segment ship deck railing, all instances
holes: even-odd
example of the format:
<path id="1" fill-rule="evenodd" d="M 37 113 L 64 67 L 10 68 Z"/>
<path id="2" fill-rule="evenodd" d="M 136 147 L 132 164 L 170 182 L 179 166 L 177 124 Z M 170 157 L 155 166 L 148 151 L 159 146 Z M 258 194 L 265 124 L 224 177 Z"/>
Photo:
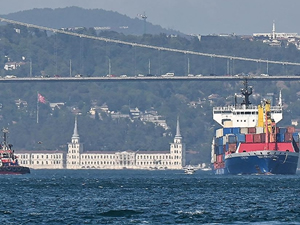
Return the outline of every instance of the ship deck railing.
<path id="1" fill-rule="evenodd" d="M 213 107 L 213 111 L 223 111 L 221 112 L 225 111 L 240 110 L 258 110 L 258 106 L 250 105 L 252 106 L 247 106 L 247 108 L 244 107 L 246 106 L 240 105 L 228 105 L 230 106 L 218 107 Z M 271 106 L 271 111 L 278 112 L 282 112 L 282 106 Z"/>

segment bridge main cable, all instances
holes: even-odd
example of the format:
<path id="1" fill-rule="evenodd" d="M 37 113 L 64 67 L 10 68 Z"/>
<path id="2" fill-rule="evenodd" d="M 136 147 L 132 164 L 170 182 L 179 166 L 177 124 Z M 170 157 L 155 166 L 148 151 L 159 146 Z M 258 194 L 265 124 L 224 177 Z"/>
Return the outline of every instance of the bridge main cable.
<path id="1" fill-rule="evenodd" d="M 169 48 L 150 45 L 141 44 L 137 43 L 123 41 L 106 38 L 93 36 L 71 32 L 59 29 L 57 29 L 26 23 L 21 22 L 7 19 L 0 17 L 0 21 L 12 24 L 16 24 L 27 27 L 50 31 L 54 33 L 60 33 L 68 35 L 77 36 L 77 37 L 91 39 L 114 43 L 139 47 L 144 48 L 153 49 L 163 51 L 175 52 L 180 53 L 194 55 L 204 56 L 209 57 L 222 58 L 234 60 L 248 61 L 274 64 L 289 65 L 300 66 L 300 63 L 289 62 L 285 61 L 277 61 L 261 59 L 248 58 L 244 57 L 231 56 L 215 54 L 207 53 L 196 52 L 194 51 L 184 50 Z"/>

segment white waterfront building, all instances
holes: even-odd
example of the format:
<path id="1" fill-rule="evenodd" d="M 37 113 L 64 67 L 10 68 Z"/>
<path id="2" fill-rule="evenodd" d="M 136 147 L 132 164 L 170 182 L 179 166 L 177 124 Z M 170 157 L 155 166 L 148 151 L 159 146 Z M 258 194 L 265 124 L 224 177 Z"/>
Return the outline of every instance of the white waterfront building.
<path id="1" fill-rule="evenodd" d="M 16 152 L 20 164 L 35 169 L 110 169 L 181 169 L 186 165 L 185 159 L 186 149 L 181 136 L 180 132 L 179 119 L 177 119 L 176 135 L 175 135 L 173 143 L 170 143 L 170 147 L 169 151 L 95 151 L 83 152 L 83 145 L 80 141 L 80 137 L 78 132 L 77 117 L 75 121 L 74 129 L 71 141 L 68 145 L 67 153 L 55 151 L 46 152 L 42 151 L 36 152 Z"/>

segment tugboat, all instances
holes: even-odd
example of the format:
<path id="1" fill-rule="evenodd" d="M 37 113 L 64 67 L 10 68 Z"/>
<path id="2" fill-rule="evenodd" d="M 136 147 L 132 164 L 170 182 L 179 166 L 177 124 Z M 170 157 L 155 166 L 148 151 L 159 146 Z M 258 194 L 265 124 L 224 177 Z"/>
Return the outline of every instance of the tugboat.
<path id="1" fill-rule="evenodd" d="M 28 167 L 20 166 L 18 162 L 17 156 L 15 156 L 14 151 L 12 148 L 13 145 L 7 143 L 7 135 L 8 131 L 7 129 L 3 129 L 3 141 L 0 146 L 0 174 L 25 174 L 30 173 L 30 169 Z"/>

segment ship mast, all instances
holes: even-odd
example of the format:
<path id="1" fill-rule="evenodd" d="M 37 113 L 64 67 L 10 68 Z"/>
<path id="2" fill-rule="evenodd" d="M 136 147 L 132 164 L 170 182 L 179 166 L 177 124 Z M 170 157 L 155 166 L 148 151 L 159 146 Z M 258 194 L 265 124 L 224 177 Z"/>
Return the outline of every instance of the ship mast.
<path id="1" fill-rule="evenodd" d="M 3 130 L 3 150 L 8 150 L 8 148 L 7 145 L 8 147 L 7 142 L 7 136 L 8 130 L 4 128 L 3 128 L 2 132 Z"/>
<path id="2" fill-rule="evenodd" d="M 244 88 L 241 89 L 241 93 L 244 95 L 244 99 L 242 103 L 240 104 L 243 105 L 245 106 L 245 108 L 249 108 L 248 107 L 251 103 L 249 99 L 249 98 L 252 93 L 252 86 L 249 86 L 248 88 L 248 81 L 246 78 L 244 82 L 243 81 L 244 85 Z"/>

